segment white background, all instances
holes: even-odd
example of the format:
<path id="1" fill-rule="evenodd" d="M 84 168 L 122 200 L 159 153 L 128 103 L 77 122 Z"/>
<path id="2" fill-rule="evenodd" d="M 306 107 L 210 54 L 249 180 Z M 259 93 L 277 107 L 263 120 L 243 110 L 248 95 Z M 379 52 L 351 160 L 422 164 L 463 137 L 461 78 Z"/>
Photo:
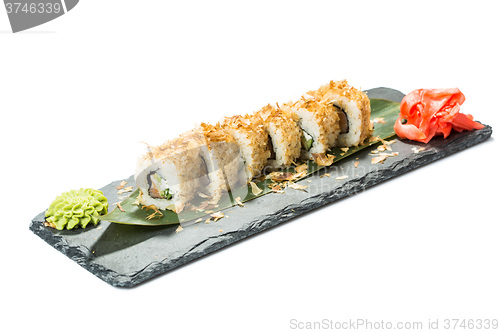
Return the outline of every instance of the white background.
<path id="1" fill-rule="evenodd" d="M 136 157 L 145 149 L 140 140 L 156 145 L 194 126 L 196 122 L 218 120 L 221 116 L 255 111 L 266 103 L 289 100 L 332 79 L 345 79 L 362 90 L 385 85 L 407 93 L 418 88 L 459 87 L 467 98 L 462 110 L 497 130 L 500 124 L 498 103 L 500 68 L 498 5 L 493 1 L 186 1 L 82 0 L 69 14 L 23 33 L 11 34 L 6 12 L 0 8 L 0 81 L 2 206 L 1 274 L 2 326 L 11 327 L 9 331 L 40 332 L 140 331 L 145 332 L 291 332 L 290 320 L 306 321 L 364 319 L 375 321 L 424 321 L 451 318 L 500 318 L 498 180 L 499 147 L 495 132 L 489 141 L 377 186 L 365 192 L 313 212 L 132 289 L 120 289 L 108 286 L 27 230 L 31 219 L 46 208 L 63 191 L 85 187 L 98 188 L 134 173 Z"/>

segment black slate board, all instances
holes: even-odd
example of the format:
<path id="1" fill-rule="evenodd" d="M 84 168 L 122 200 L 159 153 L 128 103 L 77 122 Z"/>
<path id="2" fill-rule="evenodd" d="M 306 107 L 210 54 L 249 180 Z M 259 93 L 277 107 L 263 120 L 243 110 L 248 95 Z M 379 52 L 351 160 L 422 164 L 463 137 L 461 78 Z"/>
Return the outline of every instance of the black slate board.
<path id="1" fill-rule="evenodd" d="M 107 283 L 119 287 L 131 287 L 245 238 L 289 220 L 297 216 L 370 187 L 391 178 L 459 151 L 486 140 L 491 136 L 492 127 L 486 126 L 480 130 L 460 133 L 454 132 L 447 139 L 435 138 L 428 144 L 422 144 L 405 140 L 398 140 L 391 145 L 394 152 L 399 152 L 398 156 L 388 158 L 384 164 L 371 164 L 370 148 L 361 151 L 315 174 L 298 184 L 308 185 L 307 192 L 287 188 L 284 194 L 269 194 L 245 203 L 245 207 L 232 207 L 222 211 L 229 217 L 216 222 L 185 225 L 182 232 L 176 233 L 177 225 L 151 227 L 122 225 L 101 221 L 97 227 L 67 231 L 59 231 L 44 226 L 44 211 L 35 217 L 30 224 L 30 229 L 49 244 Z M 381 98 L 400 102 L 404 95 L 400 92 L 389 88 L 377 88 L 367 91 L 370 98 Z M 119 179 L 101 189 L 111 205 L 119 201 L 116 188 L 120 184 Z M 135 185 L 133 177 L 129 177 L 127 186 Z M 422 148 L 426 149 L 415 154 L 415 148 Z M 319 177 L 325 173 L 329 173 L 330 177 Z M 354 161 L 359 161 L 358 168 L 354 167 Z M 341 180 L 335 178 L 341 176 L 348 176 Z"/>

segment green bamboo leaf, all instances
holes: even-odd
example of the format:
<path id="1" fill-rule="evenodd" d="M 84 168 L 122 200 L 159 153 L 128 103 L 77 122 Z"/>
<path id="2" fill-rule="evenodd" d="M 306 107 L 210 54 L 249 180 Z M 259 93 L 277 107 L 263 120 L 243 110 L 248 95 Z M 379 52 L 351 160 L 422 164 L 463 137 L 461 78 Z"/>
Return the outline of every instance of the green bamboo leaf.
<path id="1" fill-rule="evenodd" d="M 139 193 L 138 189 L 134 191 L 131 195 L 120 203 L 122 210 L 118 207 L 108 214 L 101 217 L 100 219 L 115 223 L 134 225 L 153 226 L 176 224 L 189 221 L 200 222 L 207 219 L 209 214 L 237 205 L 235 198 L 241 198 L 241 202 L 245 202 L 267 194 L 273 191 L 267 186 L 273 182 L 270 180 L 263 180 L 255 183 L 262 191 L 259 195 L 254 195 L 250 186 L 232 190 L 221 198 L 216 209 L 186 210 L 178 214 L 168 210 L 160 210 L 161 215 L 157 213 L 152 209 L 147 209 L 143 206 L 134 203 Z M 393 127 L 399 115 L 399 110 L 400 104 L 392 101 L 381 99 L 371 99 L 371 119 L 382 118 L 383 122 L 375 122 L 373 137 L 377 137 L 384 140 L 392 138 L 395 134 Z M 339 148 L 332 149 L 327 153 L 335 156 L 333 164 L 361 150 L 379 143 L 378 139 L 356 147 L 352 147 L 345 151 Z M 307 178 L 319 170 L 329 167 L 319 166 L 313 161 L 304 161 L 308 167 L 307 174 L 302 179 Z M 191 203 L 198 208 L 201 204 L 203 199 L 199 198 Z M 285 172 L 295 172 L 295 168 L 290 166 Z"/>

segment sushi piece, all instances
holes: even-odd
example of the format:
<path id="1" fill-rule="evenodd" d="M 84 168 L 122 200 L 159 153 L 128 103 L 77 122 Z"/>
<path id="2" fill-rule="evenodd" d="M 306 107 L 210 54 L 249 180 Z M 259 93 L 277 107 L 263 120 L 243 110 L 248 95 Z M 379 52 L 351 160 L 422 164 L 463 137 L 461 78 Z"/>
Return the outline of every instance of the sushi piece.
<path id="1" fill-rule="evenodd" d="M 235 140 L 240 149 L 244 162 L 247 181 L 251 181 L 255 177 L 260 176 L 267 162 L 271 155 L 270 148 L 268 141 L 268 135 L 264 129 L 264 122 L 258 115 L 248 115 L 242 116 L 238 115 L 231 117 L 226 117 L 221 125 L 227 133 L 229 133 Z"/>
<path id="2" fill-rule="evenodd" d="M 285 111 L 294 113 L 299 119 L 299 125 L 302 131 L 302 157 L 307 158 L 313 158 L 313 154 L 323 154 L 327 152 L 329 148 L 334 144 L 339 131 L 339 123 L 337 113 L 330 107 L 309 96 L 303 96 L 300 100 L 294 103 L 288 103 L 281 106 Z"/>
<path id="3" fill-rule="evenodd" d="M 370 101 L 367 95 L 363 92 L 348 85 L 347 80 L 341 81 L 332 81 L 328 84 L 324 85 L 317 90 L 308 92 L 308 94 L 323 104 L 333 106 L 339 116 L 340 133 L 336 139 L 335 146 L 340 147 L 347 147 L 356 146 L 362 144 L 366 139 L 370 137 L 373 130 L 373 124 L 370 120 L 371 112 Z"/>
<path id="4" fill-rule="evenodd" d="M 271 155 L 268 161 L 268 165 L 273 169 L 284 167 L 289 167 L 294 161 L 300 157 L 301 151 L 301 143 L 302 131 L 298 125 L 299 117 L 295 114 L 270 105 L 267 105 L 256 113 L 264 121 L 264 128 L 268 136 L 268 144 L 270 148 Z"/>
<path id="5" fill-rule="evenodd" d="M 190 131 L 188 135 L 191 142 L 198 150 L 200 164 L 198 177 L 199 181 L 199 187 L 197 190 L 196 194 L 207 200 L 208 203 L 214 204 L 218 202 L 221 197 L 224 190 L 226 190 L 226 182 L 224 176 L 223 171 L 219 165 L 219 160 L 214 155 L 214 149 L 211 148 L 206 136 L 204 135 L 204 131 L 202 127 Z"/>
<path id="6" fill-rule="evenodd" d="M 158 147 L 148 147 L 149 153 L 138 158 L 135 176 L 136 184 L 140 191 L 137 202 L 145 206 L 153 206 L 159 209 L 167 209 L 179 213 L 183 210 L 185 206 L 194 196 L 199 186 L 202 163 L 200 156 L 200 147 L 193 138 L 193 134 L 190 133 L 169 141 Z"/>
<path id="7" fill-rule="evenodd" d="M 235 139 L 218 123 L 214 125 L 202 123 L 199 130 L 201 135 L 197 138 L 203 137 L 200 147 L 200 156 L 204 164 L 203 168 L 206 176 L 205 181 L 200 184 L 200 190 L 210 197 L 210 203 L 216 204 L 220 199 L 223 193 L 240 185 L 246 184 L 246 175 L 244 169 L 244 162 Z"/>
<path id="8" fill-rule="evenodd" d="M 324 122 L 325 126 L 328 148 L 334 147 L 338 136 L 340 133 L 340 119 L 337 110 L 332 103 L 323 103 L 314 97 L 310 96 L 306 94 L 307 95 L 302 96 L 301 100 L 297 103 L 299 107 L 301 107 L 313 112 L 319 113 L 321 115 L 325 115 L 326 119 Z"/>

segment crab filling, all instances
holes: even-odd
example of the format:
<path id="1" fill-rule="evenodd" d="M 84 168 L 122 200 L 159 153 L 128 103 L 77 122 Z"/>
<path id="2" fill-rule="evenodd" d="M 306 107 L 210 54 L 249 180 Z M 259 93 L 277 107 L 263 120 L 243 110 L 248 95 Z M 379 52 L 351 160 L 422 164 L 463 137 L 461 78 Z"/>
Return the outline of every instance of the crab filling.
<path id="1" fill-rule="evenodd" d="M 153 198 L 171 200 L 173 195 L 169 193 L 169 189 L 166 180 L 162 178 L 157 172 L 152 172 L 147 176 L 147 180 L 149 185 L 149 196 Z"/>
<path id="2" fill-rule="evenodd" d="M 334 105 L 335 108 L 337 113 L 339 116 L 340 134 L 344 134 L 349 132 L 349 124 L 347 115 L 343 109 L 339 107 Z"/>

